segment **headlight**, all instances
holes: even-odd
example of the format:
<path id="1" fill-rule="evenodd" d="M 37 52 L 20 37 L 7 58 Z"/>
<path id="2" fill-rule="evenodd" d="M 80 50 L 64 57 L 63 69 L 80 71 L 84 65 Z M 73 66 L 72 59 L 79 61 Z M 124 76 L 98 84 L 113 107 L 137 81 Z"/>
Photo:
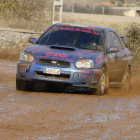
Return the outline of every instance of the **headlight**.
<path id="1" fill-rule="evenodd" d="M 28 53 L 22 52 L 20 55 L 20 59 L 18 60 L 22 61 L 33 62 L 34 60 L 34 56 Z"/>
<path id="2" fill-rule="evenodd" d="M 76 62 L 76 67 L 79 68 L 93 68 L 93 61 L 91 60 L 81 60 Z"/>

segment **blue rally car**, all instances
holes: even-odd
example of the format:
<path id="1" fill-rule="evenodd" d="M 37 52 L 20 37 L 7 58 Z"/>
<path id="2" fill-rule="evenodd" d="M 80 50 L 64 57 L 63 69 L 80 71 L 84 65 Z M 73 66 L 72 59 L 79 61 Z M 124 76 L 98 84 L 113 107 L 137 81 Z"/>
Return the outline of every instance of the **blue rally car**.
<path id="1" fill-rule="evenodd" d="M 64 23 L 59 23 L 49 27 L 38 39 L 31 37 L 27 41 L 33 45 L 29 46 L 21 53 L 19 61 L 17 65 L 16 84 L 17 90 L 22 90 L 24 91 L 29 90 L 32 85 L 38 82 L 42 82 L 52 86 L 53 84 L 53 87 L 61 85 L 66 86 L 83 87 L 87 87 L 91 89 L 91 94 L 103 95 L 108 90 L 109 86 L 120 87 L 125 93 L 129 92 L 131 84 L 131 55 L 129 50 L 125 46 L 127 42 L 124 36 L 119 36 L 113 29 L 102 27 L 87 25 Z"/>

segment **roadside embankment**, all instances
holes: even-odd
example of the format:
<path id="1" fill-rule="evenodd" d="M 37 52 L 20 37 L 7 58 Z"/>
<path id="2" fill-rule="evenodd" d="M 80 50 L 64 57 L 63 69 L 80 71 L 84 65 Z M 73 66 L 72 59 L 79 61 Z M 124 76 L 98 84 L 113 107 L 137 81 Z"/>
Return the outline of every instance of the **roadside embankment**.
<path id="1" fill-rule="evenodd" d="M 29 45 L 28 40 L 28 38 L 32 36 L 38 38 L 41 33 L 35 33 L 30 31 L 20 30 L 21 31 L 10 29 L 1 29 L 0 27 L 0 59 L 5 59 L 17 61 L 22 50 Z"/>

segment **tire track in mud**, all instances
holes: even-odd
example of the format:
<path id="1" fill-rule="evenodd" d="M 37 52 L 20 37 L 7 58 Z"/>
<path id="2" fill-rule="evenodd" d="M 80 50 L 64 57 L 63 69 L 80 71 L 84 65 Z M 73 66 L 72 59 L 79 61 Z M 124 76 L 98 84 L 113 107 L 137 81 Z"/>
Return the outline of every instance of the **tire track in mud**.
<path id="1" fill-rule="evenodd" d="M 101 97 L 99 96 L 89 95 L 87 90 L 83 92 L 81 91 L 69 90 L 65 93 L 59 93 L 36 92 L 23 92 L 15 90 L 15 81 L 16 63 L 10 61 L 0 60 L 0 121 L 0 139 L 65 139 L 102 139 L 106 140 L 111 139 L 140 139 L 140 108 L 139 77 L 134 77 L 134 82 L 133 91 L 129 94 L 124 94 L 118 89 L 109 89 L 109 93 Z"/>

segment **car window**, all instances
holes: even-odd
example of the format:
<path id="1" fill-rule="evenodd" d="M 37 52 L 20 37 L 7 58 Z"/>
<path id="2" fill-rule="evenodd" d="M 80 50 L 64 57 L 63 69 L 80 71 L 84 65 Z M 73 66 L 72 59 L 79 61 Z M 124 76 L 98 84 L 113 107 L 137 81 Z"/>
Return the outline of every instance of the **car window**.
<path id="1" fill-rule="evenodd" d="M 81 32 L 80 36 L 79 37 L 76 41 L 75 47 L 76 45 L 77 48 L 88 49 L 93 50 L 104 51 L 103 44 L 103 43 L 99 35 L 98 36 L 93 34 L 94 33 L 89 33 Z"/>
<path id="2" fill-rule="evenodd" d="M 115 46 L 116 46 L 120 49 L 118 50 L 123 49 L 122 43 L 120 41 L 118 37 L 115 33 L 112 32 L 112 33 L 114 40 Z"/>
<path id="3" fill-rule="evenodd" d="M 82 49 L 88 49 L 101 51 L 105 49 L 103 49 L 103 35 L 102 31 L 98 30 L 81 27 L 65 26 L 52 26 L 49 30 L 44 33 L 42 37 L 38 40 L 36 44 L 49 45 L 56 45 L 65 46 L 76 47 Z"/>
<path id="4" fill-rule="evenodd" d="M 112 35 L 111 32 L 108 32 L 107 35 L 107 48 L 108 50 L 111 46 L 115 46 L 114 40 Z"/>
<path id="5" fill-rule="evenodd" d="M 79 35 L 79 39 L 78 37 L 77 40 L 75 42 L 75 46 L 79 48 L 84 48 L 82 49 L 86 48 L 96 50 L 96 44 L 97 46 L 96 39 L 96 38 L 92 33 L 88 34 L 90 33 L 81 32 L 80 37 Z"/>

